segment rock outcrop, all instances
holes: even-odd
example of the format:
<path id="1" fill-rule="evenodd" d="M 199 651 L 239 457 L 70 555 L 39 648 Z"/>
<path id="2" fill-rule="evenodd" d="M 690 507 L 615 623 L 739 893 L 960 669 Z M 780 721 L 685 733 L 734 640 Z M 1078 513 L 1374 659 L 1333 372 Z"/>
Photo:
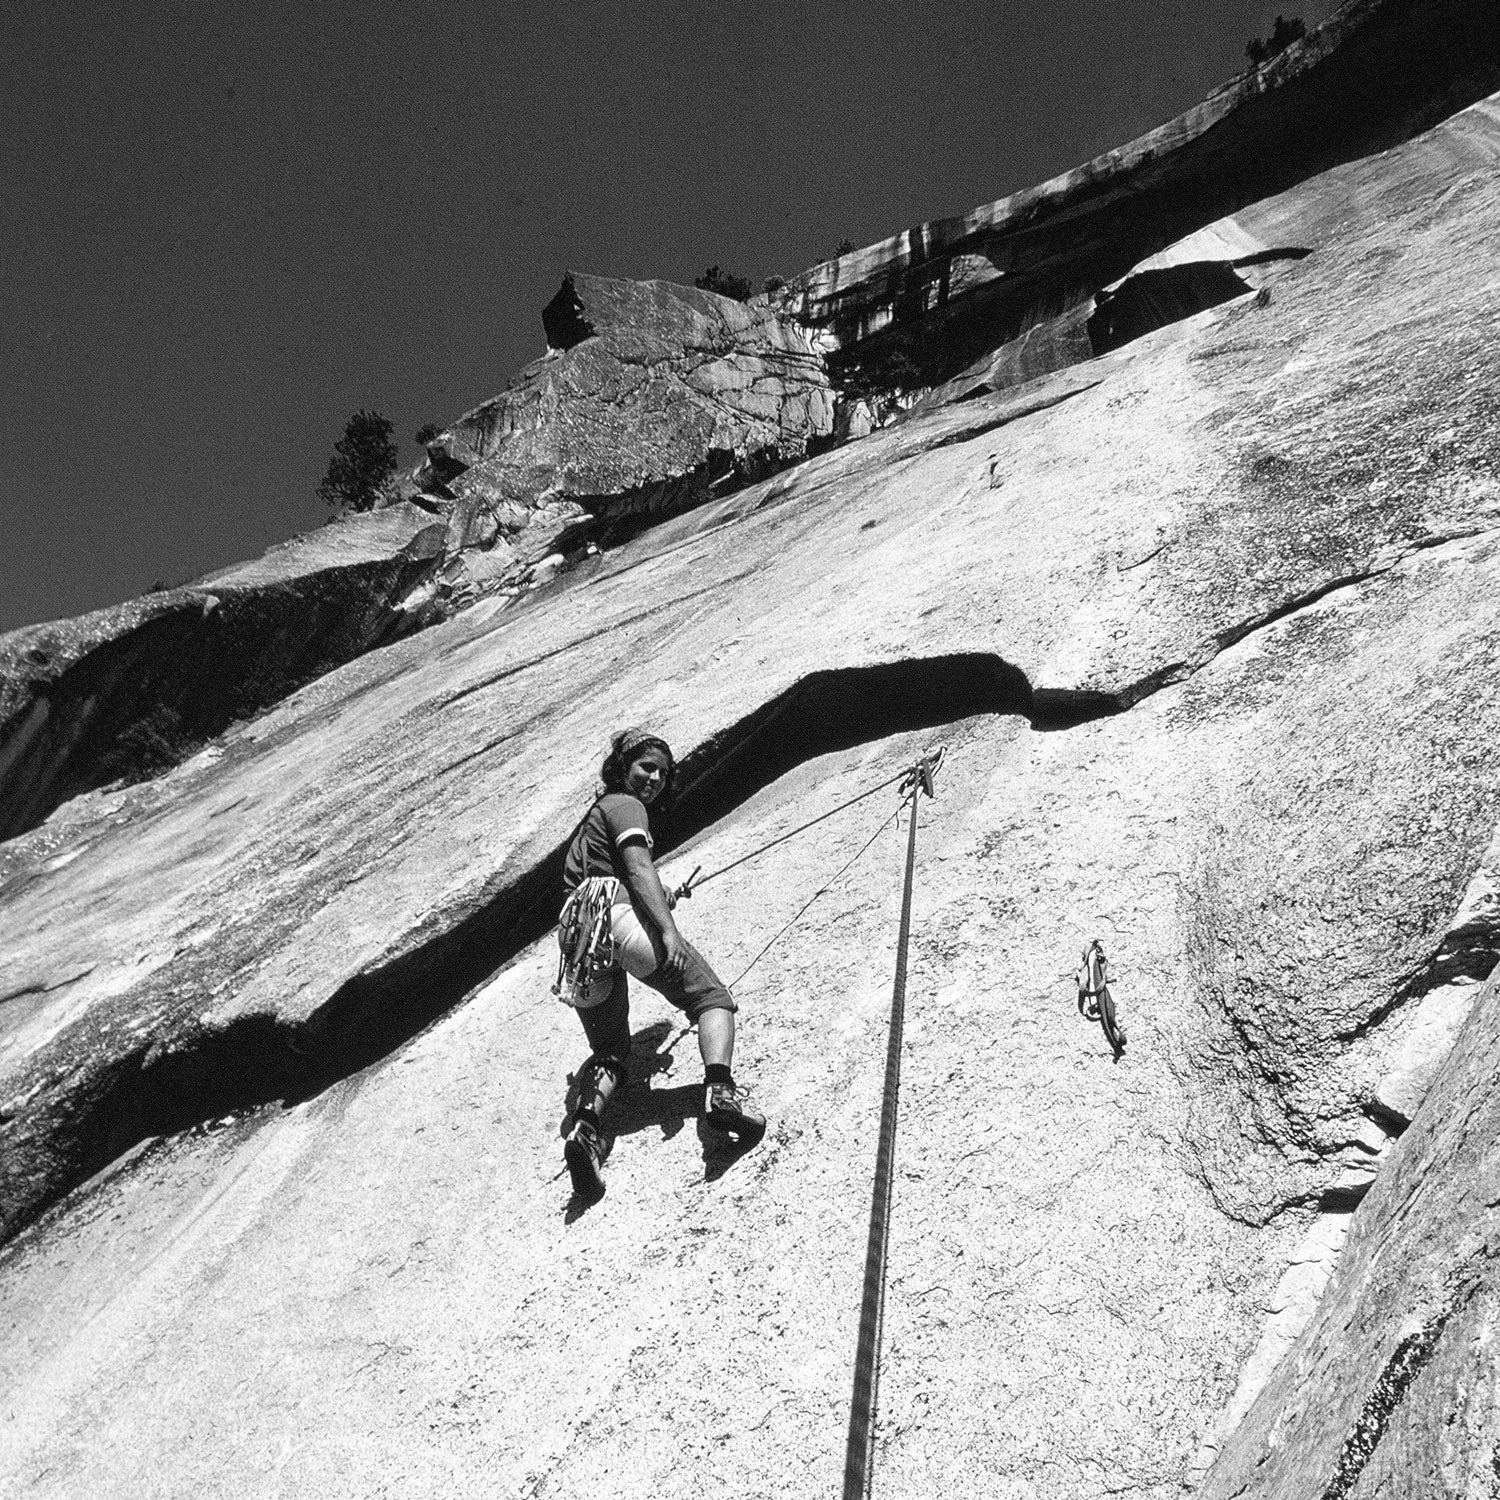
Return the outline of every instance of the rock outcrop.
<path id="1" fill-rule="evenodd" d="M 936 800 L 922 807 L 875 1463 L 880 1491 L 1040 1497 L 1206 1494 L 1289 1500 L 1384 1493 L 1467 1494 L 1494 1463 L 1492 1227 L 1494 874 L 1500 813 L 1500 235 L 1500 99 L 1486 100 L 1393 151 L 1321 174 L 1209 236 L 1243 259 L 1243 235 L 1313 253 L 1275 262 L 1273 283 L 1010 390 L 986 384 L 649 527 L 514 609 L 494 598 L 319 678 L 154 781 L 85 795 L 0 850 L 0 1215 L 0 1484 L 31 1494 L 400 1493 L 669 1496 L 832 1493 L 842 1459 L 902 855 L 884 801 L 846 810 L 701 890 L 681 918 L 741 998 L 738 1065 L 773 1122 L 755 1153 L 731 1160 L 696 1121 L 696 1059 L 667 1007 L 636 991 L 636 1078 L 611 1108 L 607 1198 L 587 1214 L 567 1202 L 557 1133 L 583 1033 L 548 993 L 559 863 L 610 729 L 649 720 L 683 753 L 680 797 L 655 846 L 669 879 L 727 864 L 886 778 L 938 738 L 949 747 Z M 1092 936 L 1105 942 L 1131 1046 L 1119 1063 L 1073 1008 L 1072 965 Z"/>
<path id="2" fill-rule="evenodd" d="M 1322 170 L 1393 145 L 1500 86 L 1500 15 L 1488 0 L 1351 0 L 1306 38 L 1170 122 L 1046 183 L 951 218 L 928 222 L 810 269 L 775 295 L 776 306 L 820 333 L 837 384 L 859 390 L 940 385 L 1042 323 L 1064 316 L 1131 271 L 1132 266 L 1209 222 L 1291 187 Z M 1204 285 L 1202 307 L 1224 298 Z"/>
<path id="3" fill-rule="evenodd" d="M 834 429 L 834 400 L 823 365 L 801 328 L 764 306 L 752 307 L 714 293 L 660 281 L 636 282 L 570 273 L 542 316 L 550 352 L 518 375 L 503 394 L 468 413 L 431 445 L 432 474 L 455 498 L 450 531 L 451 550 L 507 545 L 534 557 L 550 550 L 570 523 L 599 537 L 614 536 L 645 519 L 691 506 L 718 488 L 761 478 L 825 445 Z"/>
<path id="4" fill-rule="evenodd" d="M 438 616 L 434 581 L 442 558 L 443 526 L 420 507 L 405 504 L 339 521 L 268 551 L 263 558 L 81 617 L 28 627 L 0 636 L 0 839 L 33 827 L 67 799 L 114 781 L 134 781 L 172 766 L 237 720 L 251 717 L 298 686 L 373 648 L 398 638 Z"/>
<path id="5" fill-rule="evenodd" d="M 1352 1230 L 1335 1278 L 1304 1335 L 1278 1368 L 1200 1491 L 1209 1500 L 1250 1494 L 1331 1499 L 1389 1494 L 1437 1497 L 1493 1494 L 1500 1450 L 1500 1406 L 1494 1345 L 1500 1326 L 1500 1089 L 1496 1088 L 1495 1059 L 1500 1050 L 1500 982 L 1492 980 L 1470 1008 L 1465 1025 L 1409 1130 L 1396 1145 Z"/>

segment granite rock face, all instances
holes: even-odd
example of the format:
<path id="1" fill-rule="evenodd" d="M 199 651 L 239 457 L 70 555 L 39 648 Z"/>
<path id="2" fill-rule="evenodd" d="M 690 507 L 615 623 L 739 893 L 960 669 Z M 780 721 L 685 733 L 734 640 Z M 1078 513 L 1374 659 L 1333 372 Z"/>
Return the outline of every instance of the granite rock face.
<path id="1" fill-rule="evenodd" d="M 447 521 L 434 596 L 392 626 L 438 618 L 484 597 L 523 598 L 655 518 L 704 503 L 834 443 L 856 440 L 908 410 L 1020 386 L 1067 366 L 1087 367 L 1150 330 L 1255 292 L 1264 301 L 1284 270 L 1322 243 L 1319 201 L 1299 190 L 1268 213 L 1266 194 L 1319 168 L 1400 140 L 1500 81 L 1500 18 L 1479 0 L 1352 0 L 1311 37 L 1162 128 L 1051 183 L 814 268 L 781 291 L 746 305 L 690 288 L 570 275 L 542 315 L 550 352 L 436 440 L 420 470 L 393 487 L 400 517 L 425 508 Z M 197 603 L 141 601 L 50 631 L 43 655 L 73 659 L 64 637 L 88 640 L 100 681 L 75 673 L 82 692 L 109 699 L 108 712 L 60 710 L 48 731 L 34 714 L 0 751 L 1 836 L 29 826 L 61 798 L 103 782 L 158 773 L 227 719 L 183 701 L 177 655 L 222 670 L 191 618 Z M 310 674 L 388 637 L 368 620 L 353 632 L 330 622 L 277 625 L 285 600 L 235 633 L 207 633 L 234 648 L 228 679 L 251 678 L 229 716 L 262 708 Z M 31 702 L 58 668 L 0 652 L 0 697 Z M 299 630 L 330 639 L 284 670 L 276 665 Z M 405 537 L 366 570 L 401 573 Z M 1336 211 L 1350 194 L 1331 188 L 1322 197 Z M 103 679 L 131 682 L 124 698 Z M 257 646 L 268 629 L 281 644 Z"/>
<path id="2" fill-rule="evenodd" d="M 523 551 L 548 550 L 568 522 L 590 518 L 601 536 L 625 523 L 687 507 L 727 482 L 752 481 L 807 455 L 834 432 L 833 398 L 821 359 L 800 329 L 765 306 L 751 307 L 716 294 L 660 281 L 641 282 L 571 274 L 543 314 L 550 352 L 516 377 L 506 392 L 465 415 L 438 439 L 432 466 L 456 499 L 449 531 L 452 550 L 519 537 Z"/>
<path id="3" fill-rule="evenodd" d="M 1141 261 L 1202 226 L 1339 164 L 1388 147 L 1500 86 L 1500 15 L 1488 0 L 1351 0 L 1309 36 L 1176 119 L 1049 182 L 951 218 L 931 221 L 808 270 L 775 295 L 776 306 L 821 333 L 836 383 L 857 388 L 940 385 L 1034 328 L 1086 303 Z M 1176 302 L 1190 294 L 1180 274 L 1169 278 Z"/>
<path id="4" fill-rule="evenodd" d="M 263 558 L 85 616 L 23 628 L 0 637 L 0 839 L 33 827 L 66 799 L 113 781 L 133 781 L 168 767 L 239 719 L 250 717 L 305 682 L 429 622 L 438 612 L 433 589 L 444 529 L 425 509 L 405 504 L 364 515 L 350 516 L 270 550 Z"/>
<path id="5" fill-rule="evenodd" d="M 1200 1491 L 1209 1500 L 1247 1495 L 1328 1500 L 1386 1495 L 1466 1497 L 1493 1493 L 1500 1456 L 1500 1407 L 1494 1346 L 1500 1322 L 1500 1089 L 1496 1088 L 1495 1061 L 1500 1045 L 1500 983 L 1492 979 L 1479 994 L 1411 1127 L 1397 1144 L 1352 1228 L 1335 1277 L 1310 1325 L 1274 1374 Z"/>
<path id="6" fill-rule="evenodd" d="M 846 811 L 703 889 L 681 917 L 741 1000 L 737 1065 L 773 1121 L 758 1151 L 733 1161 L 696 1119 L 696 1062 L 668 1007 L 637 993 L 635 1082 L 616 1101 L 604 1204 L 568 1210 L 557 1132 L 584 1035 L 549 993 L 558 865 L 610 729 L 649 720 L 683 755 L 681 796 L 656 845 L 668 879 L 723 865 L 889 776 L 936 739 L 949 746 L 937 800 L 923 806 L 876 1457 L 880 1486 L 919 1494 L 976 1482 L 998 1497 L 1170 1496 L 1206 1469 L 1208 1493 L 1321 1497 L 1347 1449 L 1355 1496 L 1431 1473 L 1481 1474 L 1490 1439 L 1486 1181 L 1493 1039 L 1476 1009 L 1445 1066 L 1453 1019 L 1494 953 L 1493 846 L 1500 819 L 1500 234 L 1500 106 L 1487 101 L 1391 153 L 1322 176 L 1264 210 L 1322 224 L 1313 254 L 1282 266 L 1267 303 L 1243 296 L 1025 386 L 932 408 L 660 523 L 512 605 L 494 598 L 317 679 L 152 782 L 83 795 L 0 850 L 0 1208 L 0 1486 L 32 1494 L 497 1493 L 673 1496 L 833 1492 L 842 1456 L 902 854 L 884 800 Z M 1074 1009 L 1071 969 L 1092 936 L 1109 951 L 1131 1046 L 1119 1063 Z M 1459 1390 L 1462 1433 L 1431 1418 Z"/>
<path id="7" fill-rule="evenodd" d="M 886 799 L 846 810 L 708 885 L 680 914 L 741 1001 L 737 1066 L 773 1122 L 763 1145 L 736 1160 L 697 1118 L 697 1065 L 673 1011 L 636 988 L 634 1080 L 611 1108 L 607 1198 L 587 1214 L 567 1202 L 557 1137 L 584 1034 L 548 993 L 560 860 L 612 728 L 650 721 L 682 755 L 676 807 L 653 822 L 667 880 L 722 867 L 887 778 L 938 739 L 949 748 L 935 801 L 922 805 L 875 1466 L 882 1491 L 1033 1497 L 1305 1496 L 1472 1492 L 1493 1468 L 1493 1000 L 1500 781 L 1500 101 L 1486 100 L 1390 152 L 1336 167 L 1119 273 L 1224 265 L 1268 297 L 1239 295 L 1012 388 L 987 365 L 959 395 L 756 481 L 756 455 L 808 443 L 824 409 L 811 353 L 746 355 L 785 334 L 760 311 L 663 286 L 575 281 L 546 313 L 554 352 L 430 460 L 452 510 L 443 544 L 550 581 L 514 602 L 494 597 L 316 679 L 152 781 L 81 794 L 0 852 L 0 1487 L 26 1493 L 579 1495 L 828 1494 L 838 1487 L 881 1082 L 902 847 Z M 1119 1062 L 1073 1007 L 1072 966 L 1090 937 L 1108 950 L 1131 1046 Z M 557 540 L 603 496 L 666 506 L 658 523 L 569 568 Z M 669 489 L 754 422 L 732 481 L 679 515 Z M 665 424 L 655 339 L 692 413 Z M 1191 276 L 1140 281 L 1117 312 L 1175 296 Z M 778 381 L 775 416 L 745 403 L 759 378 Z M 1356 5 L 1341 13 L 1392 24 L 1412 7 Z M 600 434 L 642 431 L 629 464 Z"/>

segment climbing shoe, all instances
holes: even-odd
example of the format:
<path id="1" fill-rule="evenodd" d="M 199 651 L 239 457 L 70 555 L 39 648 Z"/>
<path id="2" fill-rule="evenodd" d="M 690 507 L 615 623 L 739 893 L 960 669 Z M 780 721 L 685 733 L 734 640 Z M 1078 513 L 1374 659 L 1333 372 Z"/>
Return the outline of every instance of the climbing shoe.
<path id="1" fill-rule="evenodd" d="M 716 1082 L 706 1083 L 704 1117 L 708 1123 L 726 1132 L 743 1148 L 752 1147 L 760 1141 L 766 1129 L 766 1118 L 750 1106 L 744 1093 L 733 1083 Z"/>
<path id="2" fill-rule="evenodd" d="M 578 1120 L 572 1127 L 565 1140 L 564 1156 L 575 1196 L 586 1202 L 596 1202 L 603 1196 L 605 1189 L 601 1168 L 604 1152 L 603 1142 L 596 1127 L 589 1120 Z"/>

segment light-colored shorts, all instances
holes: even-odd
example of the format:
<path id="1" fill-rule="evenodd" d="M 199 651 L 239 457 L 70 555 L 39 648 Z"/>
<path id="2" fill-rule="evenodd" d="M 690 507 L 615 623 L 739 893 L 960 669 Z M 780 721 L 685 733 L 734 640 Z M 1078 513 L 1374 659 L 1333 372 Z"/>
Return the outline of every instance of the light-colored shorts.
<path id="1" fill-rule="evenodd" d="M 616 904 L 611 911 L 612 932 L 617 945 L 618 967 L 594 980 L 585 1004 L 578 1007 L 577 1013 L 596 1056 L 615 1058 L 623 1066 L 629 1061 L 630 1035 L 626 974 L 649 985 L 695 1022 L 709 1009 L 737 1010 L 730 992 L 696 948 L 686 941 L 687 959 L 681 976 L 675 981 L 659 974 L 661 960 L 656 940 L 628 901 Z"/>

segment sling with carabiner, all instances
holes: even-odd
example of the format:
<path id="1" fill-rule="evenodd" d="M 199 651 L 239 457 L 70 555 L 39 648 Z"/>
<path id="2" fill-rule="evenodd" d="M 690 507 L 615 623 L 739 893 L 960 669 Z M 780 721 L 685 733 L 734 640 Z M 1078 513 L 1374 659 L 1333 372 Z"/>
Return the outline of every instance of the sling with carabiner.
<path id="1" fill-rule="evenodd" d="M 573 1008 L 587 1008 L 593 1003 L 592 990 L 596 983 L 615 969 L 616 948 L 612 933 L 611 912 L 619 891 L 619 881 L 613 877 L 593 876 L 585 879 L 570 893 L 564 904 L 558 923 L 559 965 L 552 992 Z"/>

